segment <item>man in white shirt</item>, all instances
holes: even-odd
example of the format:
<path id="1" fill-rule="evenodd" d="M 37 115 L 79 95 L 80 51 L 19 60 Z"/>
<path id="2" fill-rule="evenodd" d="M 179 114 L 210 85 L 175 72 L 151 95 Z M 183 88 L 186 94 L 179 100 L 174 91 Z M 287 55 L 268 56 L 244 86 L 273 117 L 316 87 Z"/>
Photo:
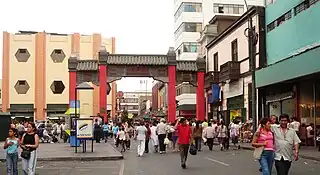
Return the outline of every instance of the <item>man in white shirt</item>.
<path id="1" fill-rule="evenodd" d="M 165 123 L 165 119 L 161 119 L 159 124 L 157 126 L 157 130 L 156 130 L 158 137 L 159 145 L 160 149 L 159 153 L 160 151 L 160 154 L 162 154 L 166 152 L 166 145 L 164 144 L 164 140 L 165 140 L 168 129 L 167 125 Z"/>
<path id="2" fill-rule="evenodd" d="M 209 150 L 212 151 L 213 147 L 213 142 L 215 135 L 215 130 L 212 126 L 212 123 L 208 123 L 208 128 L 207 126 L 204 130 L 204 137 L 206 138 L 208 147 L 209 147 Z"/>
<path id="3" fill-rule="evenodd" d="M 147 128 L 145 127 L 143 122 L 140 122 L 138 127 L 136 129 L 136 139 L 138 143 L 137 149 L 138 155 L 138 157 L 143 156 L 143 154 L 145 150 L 145 143 L 147 131 Z"/>

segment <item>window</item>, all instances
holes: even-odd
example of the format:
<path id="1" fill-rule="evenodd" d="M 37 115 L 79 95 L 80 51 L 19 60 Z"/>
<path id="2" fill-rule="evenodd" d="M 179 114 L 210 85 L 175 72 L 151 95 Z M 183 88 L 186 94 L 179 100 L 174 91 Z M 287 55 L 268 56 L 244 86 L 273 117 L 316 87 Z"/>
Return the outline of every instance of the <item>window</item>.
<path id="1" fill-rule="evenodd" d="M 295 14 L 296 15 L 305 10 L 309 7 L 309 0 L 305 0 L 307 1 L 304 1 L 298 5 L 294 8 Z"/>
<path id="2" fill-rule="evenodd" d="M 176 21 L 182 13 L 183 12 L 202 12 L 202 4 L 200 3 L 193 3 L 183 2 L 180 6 L 176 12 L 174 16 L 175 20 Z"/>
<path id="3" fill-rule="evenodd" d="M 14 87 L 17 93 L 20 94 L 26 94 L 30 88 L 30 87 L 27 81 L 25 80 L 18 80 L 15 85 Z"/>
<path id="4" fill-rule="evenodd" d="M 22 86 L 26 85 L 26 81 L 24 80 L 19 80 L 18 83 L 18 85 Z"/>
<path id="5" fill-rule="evenodd" d="M 202 24 L 200 23 L 185 23 L 185 32 L 201 32 L 202 30 Z"/>
<path id="6" fill-rule="evenodd" d="M 269 32 L 273 30 L 274 29 L 275 29 L 276 24 L 275 26 L 276 23 L 274 22 L 276 21 L 272 22 L 271 23 L 267 25 L 267 32 Z"/>
<path id="7" fill-rule="evenodd" d="M 283 15 L 278 18 L 277 21 L 277 26 L 281 25 L 282 24 L 287 20 L 291 19 L 291 10 L 289 11 Z"/>
<path id="8" fill-rule="evenodd" d="M 287 20 L 291 19 L 292 15 L 291 10 L 284 15 L 285 16 L 285 20 Z"/>
<path id="9" fill-rule="evenodd" d="M 202 30 L 202 24 L 200 23 L 182 23 L 179 27 L 175 32 L 175 37 L 178 38 L 176 37 L 180 36 L 181 33 L 186 32 L 201 32 Z"/>
<path id="10" fill-rule="evenodd" d="M 214 71 L 217 72 L 218 72 L 218 52 L 214 54 Z"/>
<path id="11" fill-rule="evenodd" d="M 53 81 L 53 82 L 50 87 L 53 93 L 56 94 L 62 94 L 65 88 L 65 87 L 62 81 Z"/>
<path id="12" fill-rule="evenodd" d="M 182 44 L 183 46 L 183 52 L 188 52 L 197 53 L 199 48 L 200 48 L 200 45 L 197 43 L 184 43 Z"/>
<path id="13" fill-rule="evenodd" d="M 19 53 L 22 54 L 26 54 L 27 53 L 27 49 L 19 49 Z"/>
<path id="14" fill-rule="evenodd" d="M 238 61 L 238 50 L 237 39 L 234 39 L 236 40 L 232 41 L 231 46 L 231 50 L 232 54 L 231 52 L 232 56 L 231 54 L 232 57 L 232 61 Z"/>
<path id="15" fill-rule="evenodd" d="M 55 54 L 62 54 L 62 50 L 60 49 L 56 49 L 54 50 Z"/>
<path id="16" fill-rule="evenodd" d="M 213 4 L 214 13 L 218 13 L 231 14 L 243 14 L 244 12 L 244 5 L 230 4 Z"/>

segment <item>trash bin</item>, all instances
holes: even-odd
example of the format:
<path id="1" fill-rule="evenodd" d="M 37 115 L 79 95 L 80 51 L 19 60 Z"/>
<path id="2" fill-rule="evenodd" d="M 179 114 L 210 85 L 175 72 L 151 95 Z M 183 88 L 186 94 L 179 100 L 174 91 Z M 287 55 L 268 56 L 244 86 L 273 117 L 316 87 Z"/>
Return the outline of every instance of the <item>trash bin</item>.
<path id="1" fill-rule="evenodd" d="M 75 130 L 71 130 L 70 133 L 70 138 L 69 139 L 71 148 L 72 147 L 80 147 L 80 140 L 77 140 L 76 135 L 76 134 Z"/>

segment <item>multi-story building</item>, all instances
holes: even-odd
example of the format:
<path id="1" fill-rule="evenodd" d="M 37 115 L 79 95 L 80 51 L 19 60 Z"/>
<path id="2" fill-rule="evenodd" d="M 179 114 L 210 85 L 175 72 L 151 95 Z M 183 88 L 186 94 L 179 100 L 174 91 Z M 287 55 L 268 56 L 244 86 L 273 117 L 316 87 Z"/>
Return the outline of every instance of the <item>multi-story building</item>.
<path id="1" fill-rule="evenodd" d="M 2 90 L 2 112 L 9 112 L 14 116 L 18 116 L 31 118 L 34 117 L 34 120 L 45 120 L 51 117 L 63 116 L 66 111 L 69 107 L 69 84 L 68 59 L 71 54 L 76 54 L 79 59 L 98 59 L 98 52 L 101 45 L 106 47 L 110 53 L 115 53 L 115 38 L 103 38 L 100 34 L 86 35 L 82 35 L 77 33 L 71 34 L 65 34 L 25 31 L 20 31 L 16 33 L 3 32 L 3 39 Z M 88 92 L 79 92 L 79 95 L 81 104 L 80 108 L 87 109 L 85 115 L 97 115 L 99 112 L 99 87 L 95 85 L 91 95 L 81 95 Z M 111 96 L 115 93 L 110 93 L 108 100 L 108 104 L 113 104 L 116 98 Z M 110 87 L 115 90 L 115 82 Z M 110 113 L 115 113 L 112 107 Z M 86 96 L 89 98 L 84 98 Z"/>
<path id="2" fill-rule="evenodd" d="M 320 4 L 319 0 L 279 0 L 275 1 L 268 1 L 266 8 L 266 33 L 267 62 L 266 67 L 256 72 L 256 81 L 259 92 L 259 97 L 261 100 L 260 107 L 264 111 L 264 116 L 273 115 L 278 115 L 285 113 L 290 116 L 294 116 L 300 119 L 302 124 L 308 125 L 312 123 L 320 124 L 320 85 L 319 83 L 320 61 L 319 57 L 320 53 L 320 25 L 319 21 L 320 11 Z"/>
<path id="3" fill-rule="evenodd" d="M 134 115 L 138 115 L 142 112 L 141 111 L 146 109 L 146 105 L 144 105 L 147 101 L 151 101 L 152 99 L 152 93 L 148 91 L 138 91 L 134 92 L 123 92 L 123 96 L 120 101 L 120 112 L 127 109 L 128 113 L 130 113 Z M 150 105 L 149 108 L 151 107 Z"/>
<path id="4" fill-rule="evenodd" d="M 248 19 L 252 18 L 254 27 L 258 41 L 254 50 L 256 62 L 256 67 L 258 68 L 264 66 L 265 54 L 264 9 L 263 7 L 257 7 L 253 6 L 247 11 L 225 30 L 210 42 L 206 45 L 207 51 L 207 71 L 212 73 L 212 84 L 209 86 L 212 87 L 212 91 L 207 93 L 207 104 L 216 103 L 215 108 L 210 108 L 213 106 L 207 105 L 207 114 L 210 111 L 216 111 L 216 113 L 210 113 L 213 115 L 208 118 L 220 118 L 220 113 L 224 117 L 224 121 L 228 122 L 238 117 L 245 121 L 251 116 L 251 100 L 252 84 L 249 54 L 248 39 L 245 33 L 246 33 L 248 26 Z"/>
<path id="5" fill-rule="evenodd" d="M 196 60 L 199 52 L 200 52 L 200 44 L 197 42 L 200 37 L 200 33 L 212 18 L 213 16 L 218 15 L 241 16 L 245 12 L 246 8 L 244 0 L 174 0 L 174 30 L 175 28 L 174 36 L 175 48 L 178 61 L 179 60 Z M 182 93 L 178 99 L 180 99 L 179 105 L 183 108 L 186 108 L 182 106 L 186 104 L 188 109 L 192 105 L 196 105 L 196 93 L 191 93 L 196 88 L 187 84 L 182 85 L 185 86 L 189 86 L 190 92 Z M 257 5 L 263 6 L 265 0 L 246 0 L 248 6 Z"/>

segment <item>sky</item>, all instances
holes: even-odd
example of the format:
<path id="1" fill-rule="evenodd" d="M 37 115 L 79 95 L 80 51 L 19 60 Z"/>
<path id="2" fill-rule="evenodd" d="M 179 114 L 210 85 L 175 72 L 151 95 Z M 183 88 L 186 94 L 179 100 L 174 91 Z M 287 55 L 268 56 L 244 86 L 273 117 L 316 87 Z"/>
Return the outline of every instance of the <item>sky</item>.
<path id="1" fill-rule="evenodd" d="M 79 33 L 84 34 L 101 33 L 103 37 L 116 37 L 116 53 L 129 54 L 163 54 L 167 53 L 168 49 L 173 46 L 173 10 L 174 2 L 171 0 L 0 0 L 0 41 L 1 69 L 2 67 L 2 31 L 15 32 L 21 30 L 42 31 L 60 33 Z M 117 82 L 119 91 L 128 91 L 145 90 L 145 85 L 140 84 L 140 79 L 145 80 L 147 78 L 124 78 Z M 148 88 L 151 89 L 152 79 L 148 79 Z"/>

